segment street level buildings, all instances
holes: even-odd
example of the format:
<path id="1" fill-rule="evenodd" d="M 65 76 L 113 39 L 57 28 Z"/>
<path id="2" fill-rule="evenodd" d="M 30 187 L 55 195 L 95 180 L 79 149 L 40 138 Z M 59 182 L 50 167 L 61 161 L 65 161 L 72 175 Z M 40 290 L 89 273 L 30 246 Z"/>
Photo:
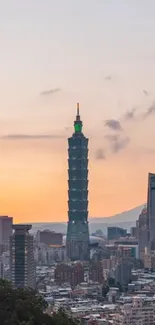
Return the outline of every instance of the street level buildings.
<path id="1" fill-rule="evenodd" d="M 84 268 L 82 264 L 81 263 L 77 263 L 69 264 L 61 263 L 56 266 L 55 273 L 55 279 L 56 283 L 60 285 L 64 283 L 68 283 L 73 287 L 74 287 L 84 281 Z"/>
<path id="2" fill-rule="evenodd" d="M 155 319 L 154 315 L 155 309 L 155 303 L 154 298 L 144 297 L 140 297 L 136 296 L 131 298 L 125 299 L 125 298 L 120 301 L 120 306 L 119 304 L 118 312 L 114 315 L 113 324 L 116 325 L 126 325 L 124 324 L 131 325 L 154 325 Z"/>

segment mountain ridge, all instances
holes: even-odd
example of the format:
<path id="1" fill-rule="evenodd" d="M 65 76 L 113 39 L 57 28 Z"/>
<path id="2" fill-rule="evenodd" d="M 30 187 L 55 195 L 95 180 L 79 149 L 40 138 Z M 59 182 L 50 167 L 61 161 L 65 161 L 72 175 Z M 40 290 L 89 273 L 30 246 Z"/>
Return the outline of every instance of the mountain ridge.
<path id="1" fill-rule="evenodd" d="M 129 231 L 131 227 L 135 226 L 140 213 L 144 205 L 140 205 L 140 206 L 134 208 L 130 210 L 122 212 L 110 217 L 93 218 L 89 218 L 89 229 L 90 233 L 93 233 L 100 229 L 105 235 L 107 232 L 107 227 L 111 226 L 115 226 L 127 229 Z M 67 231 L 67 222 L 42 222 L 37 223 L 31 223 L 32 225 L 32 232 L 35 232 L 39 230 L 43 230 L 47 229 L 58 232 L 66 233 Z"/>
<path id="2" fill-rule="evenodd" d="M 140 213 L 144 206 L 144 204 L 139 206 L 123 212 L 117 214 L 112 216 L 106 217 L 95 217 L 89 218 L 89 222 L 94 223 L 102 223 L 100 222 L 109 223 L 121 222 L 125 222 L 136 221 L 138 218 Z"/>

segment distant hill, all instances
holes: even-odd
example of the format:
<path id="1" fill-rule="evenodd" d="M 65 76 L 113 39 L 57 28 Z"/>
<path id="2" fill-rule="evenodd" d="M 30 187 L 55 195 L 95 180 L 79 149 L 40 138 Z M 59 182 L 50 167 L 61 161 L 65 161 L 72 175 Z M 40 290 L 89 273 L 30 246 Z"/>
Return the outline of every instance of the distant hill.
<path id="1" fill-rule="evenodd" d="M 101 229 L 105 235 L 107 232 L 107 227 L 113 225 L 127 229 L 129 231 L 131 227 L 135 226 L 135 224 L 144 205 L 142 205 L 128 211 L 125 211 L 119 214 L 109 217 L 93 218 L 89 218 L 89 225 L 90 233 L 97 232 L 95 231 Z M 61 232 L 65 234 L 67 230 L 67 223 L 56 223 L 52 222 L 54 223 L 32 223 L 32 231 L 35 232 L 39 230 L 47 229 L 58 232 Z"/>
<path id="2" fill-rule="evenodd" d="M 92 223 L 101 223 L 101 222 L 110 224 L 110 223 L 114 224 L 112 223 L 129 222 L 135 221 L 137 220 L 142 209 L 144 205 L 142 205 L 137 207 L 136 207 L 130 210 L 126 211 L 123 212 L 110 217 L 96 218 L 91 218 L 88 220 Z"/>

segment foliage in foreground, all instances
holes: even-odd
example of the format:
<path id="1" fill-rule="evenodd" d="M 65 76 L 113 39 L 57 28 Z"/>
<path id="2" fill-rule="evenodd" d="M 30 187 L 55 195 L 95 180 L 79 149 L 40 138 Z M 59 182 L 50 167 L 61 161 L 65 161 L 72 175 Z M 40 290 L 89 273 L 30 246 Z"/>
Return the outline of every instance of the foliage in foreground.
<path id="1" fill-rule="evenodd" d="M 27 289 L 14 289 L 9 282 L 0 279 L 0 325 L 77 325 L 77 322 L 67 316 L 64 311 L 60 311 L 52 316 L 52 317 L 45 313 L 47 305 L 43 298 L 35 292 L 31 290 Z"/>

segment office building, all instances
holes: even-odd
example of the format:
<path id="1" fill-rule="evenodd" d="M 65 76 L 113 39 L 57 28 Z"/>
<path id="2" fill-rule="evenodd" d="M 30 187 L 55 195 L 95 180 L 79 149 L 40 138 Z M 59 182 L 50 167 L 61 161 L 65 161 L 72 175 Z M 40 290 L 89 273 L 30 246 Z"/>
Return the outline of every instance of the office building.
<path id="1" fill-rule="evenodd" d="M 101 284 L 103 284 L 104 280 L 103 273 L 103 266 L 101 261 L 91 261 L 89 268 L 89 280 L 91 280 L 93 282 L 97 282 Z"/>
<path id="2" fill-rule="evenodd" d="M 55 262 L 61 262 L 65 260 L 66 260 L 66 249 L 64 246 L 58 245 L 48 246 L 44 244 L 40 244 L 37 248 L 36 246 L 35 254 L 35 258 L 38 265 L 51 265 Z"/>
<path id="3" fill-rule="evenodd" d="M 0 261 L 0 278 L 3 279 L 4 279 L 4 264 L 2 258 Z"/>
<path id="4" fill-rule="evenodd" d="M 136 225 L 135 227 L 131 227 L 130 231 L 131 237 L 139 238 L 138 237 L 138 230 Z"/>
<path id="5" fill-rule="evenodd" d="M 116 227 L 108 227 L 108 240 L 115 240 L 121 237 L 125 237 L 127 233 L 127 230 L 122 228 Z"/>
<path id="6" fill-rule="evenodd" d="M 77 285 L 83 282 L 84 282 L 84 268 L 82 264 L 78 262 L 79 263 L 67 264 L 63 263 L 56 266 L 55 273 L 55 280 L 58 285 L 60 285 L 64 283 L 69 283 L 73 288 Z"/>
<path id="7" fill-rule="evenodd" d="M 137 223 L 138 233 L 138 241 L 139 253 L 138 255 L 139 259 L 143 260 L 146 249 L 148 246 L 148 222 L 147 213 L 147 209 L 144 205 L 144 208 L 142 210 Z"/>
<path id="8" fill-rule="evenodd" d="M 132 272 L 131 274 L 132 269 L 132 265 L 126 260 L 119 262 L 115 269 L 114 276 L 115 274 L 115 282 L 116 286 L 118 284 L 122 286 L 122 287 L 127 286 L 130 282 L 132 278 Z"/>
<path id="9" fill-rule="evenodd" d="M 0 244 L 7 244 L 9 243 L 9 239 L 12 234 L 12 225 L 13 219 L 12 217 L 4 216 L 0 216 Z"/>
<path id="10" fill-rule="evenodd" d="M 155 249 L 155 174 L 149 173 L 148 178 L 148 187 L 147 204 L 147 215 L 148 229 L 149 237 L 148 235 L 149 245 L 150 249 Z"/>
<path id="11" fill-rule="evenodd" d="M 77 114 L 76 119 L 74 123 L 74 132 L 72 136 L 68 140 L 69 147 L 68 152 L 69 157 L 68 160 L 68 174 L 69 178 L 68 183 L 69 188 L 68 193 L 68 218 L 67 239 L 66 243 L 67 253 L 67 257 L 73 261 L 79 260 L 84 261 L 89 260 L 89 240 L 88 217 L 88 139 L 84 135 L 82 131 L 82 122 L 80 118 L 79 111 L 79 105 L 77 105 Z"/>
<path id="12" fill-rule="evenodd" d="M 29 230 L 30 230 L 32 226 L 30 225 L 21 225 L 17 224 L 19 225 L 13 225 L 14 232 L 12 236 L 10 238 L 10 272 L 11 280 L 14 286 L 18 288 L 22 288 L 26 287 L 35 288 L 35 263 L 34 259 L 33 242 L 33 236 L 29 234 Z"/>
<path id="13" fill-rule="evenodd" d="M 133 237 L 122 237 L 114 241 L 114 244 L 117 245 L 123 245 L 121 246 L 125 245 L 128 245 L 133 246 L 138 245 L 138 239 Z"/>
<path id="14" fill-rule="evenodd" d="M 148 270 L 155 271 L 155 251 L 151 251 L 147 249 L 145 249 L 143 257 L 143 264 L 144 268 Z"/>
<path id="15" fill-rule="evenodd" d="M 61 245 L 62 245 L 63 240 L 63 236 L 62 233 L 57 233 L 53 231 L 48 230 L 44 230 L 42 231 L 38 231 L 37 234 L 37 244 L 40 245 L 38 244 L 42 243 L 48 246 Z"/>

